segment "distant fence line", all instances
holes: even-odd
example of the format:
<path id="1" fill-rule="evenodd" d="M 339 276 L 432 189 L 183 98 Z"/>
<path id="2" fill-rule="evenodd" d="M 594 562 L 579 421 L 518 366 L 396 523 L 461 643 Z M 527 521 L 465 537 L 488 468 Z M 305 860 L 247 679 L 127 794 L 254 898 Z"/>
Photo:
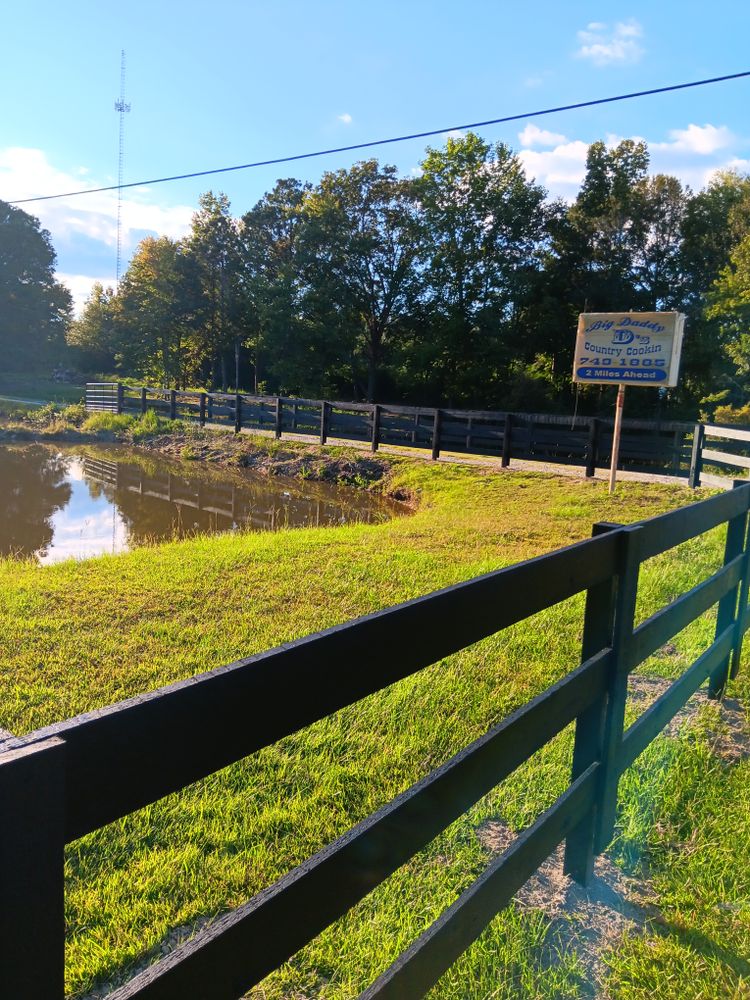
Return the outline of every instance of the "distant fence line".
<path id="1" fill-rule="evenodd" d="M 565 871 L 581 883 L 591 878 L 595 856 L 607 847 L 614 833 L 619 779 L 706 679 L 710 696 L 719 697 L 728 677 L 736 677 L 748 617 L 750 484 L 733 490 L 631 526 L 595 524 L 593 538 L 444 589 L 151 692 L 4 741 L 0 747 L 0 963 L 4 997 L 31 1000 L 63 1000 L 65 932 L 64 846 L 473 644 L 585 591 L 580 665 L 409 788 L 261 892 L 208 925 L 110 994 L 110 1000 L 237 1000 L 362 899 L 570 724 L 576 727 L 569 786 L 360 996 L 360 1000 L 414 1000 L 425 995 L 557 846 L 565 841 Z M 635 617 L 641 564 L 721 525 L 724 530 L 724 560 L 715 572 L 637 625 Z M 690 623 L 716 607 L 714 633 L 692 664 L 628 727 L 625 718 L 629 674 Z"/>
<path id="2" fill-rule="evenodd" d="M 232 393 L 169 390 L 118 383 L 89 383 L 86 387 L 86 409 L 123 413 L 146 413 L 149 409 L 170 418 L 197 420 L 201 425 L 216 424 L 233 428 L 271 432 L 278 438 L 283 434 L 314 435 L 323 445 L 329 440 L 366 442 L 374 453 L 381 444 L 428 450 L 434 460 L 443 452 L 497 457 L 506 468 L 513 458 L 583 466 L 587 477 L 593 476 L 597 468 L 609 467 L 614 421 L 596 417 L 575 417 L 547 414 L 400 406 L 382 403 L 373 404 Z M 750 457 L 705 448 L 706 437 L 722 436 L 739 443 L 737 451 L 750 439 L 750 431 L 735 431 L 696 423 L 624 419 L 619 467 L 687 477 L 691 486 L 706 485 L 731 486 L 731 479 L 701 472 L 705 461 L 750 469 Z"/>

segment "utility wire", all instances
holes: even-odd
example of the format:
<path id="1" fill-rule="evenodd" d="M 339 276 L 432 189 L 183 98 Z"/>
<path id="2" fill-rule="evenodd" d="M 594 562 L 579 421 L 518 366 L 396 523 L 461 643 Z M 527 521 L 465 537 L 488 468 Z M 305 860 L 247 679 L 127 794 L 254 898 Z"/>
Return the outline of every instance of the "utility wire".
<path id="1" fill-rule="evenodd" d="M 453 131 L 472 129 L 632 99 L 707 85 L 750 76 L 750 70 L 722 76 L 585 101 L 487 120 L 343 146 L 257 161 L 244 164 L 181 174 L 128 183 L 15 200 L 9 203 L 14 205 L 63 198 L 157 184 L 298 161 L 327 155 L 354 151 L 444 134 Z"/>

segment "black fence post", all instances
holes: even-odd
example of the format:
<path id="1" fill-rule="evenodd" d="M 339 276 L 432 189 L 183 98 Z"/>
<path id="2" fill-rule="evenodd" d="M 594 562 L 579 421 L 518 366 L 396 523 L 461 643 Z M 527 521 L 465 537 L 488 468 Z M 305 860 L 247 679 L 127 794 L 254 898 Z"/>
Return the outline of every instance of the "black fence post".
<path id="1" fill-rule="evenodd" d="M 146 387 L 141 387 L 140 392 L 140 409 L 141 415 L 145 414 L 147 410 L 147 392 Z"/>
<path id="2" fill-rule="evenodd" d="M 440 452 L 440 437 L 442 418 L 441 409 L 435 409 L 434 414 L 432 436 L 432 450 L 431 457 L 433 461 L 438 459 Z"/>
<path id="3" fill-rule="evenodd" d="M 501 466 L 508 467 L 510 462 L 511 456 L 512 438 L 514 417 L 512 413 L 506 413 L 504 427 Z"/>
<path id="4" fill-rule="evenodd" d="M 201 392 L 199 396 L 199 422 L 201 427 L 204 427 L 206 422 L 206 408 L 207 396 L 205 392 Z"/>
<path id="5" fill-rule="evenodd" d="M 745 620 L 748 608 L 748 595 L 750 588 L 750 535 L 746 530 L 743 542 L 743 553 L 742 568 L 735 624 L 735 634 L 729 678 L 734 680 L 738 674 L 745 630 Z M 748 505 L 750 508 L 750 491 L 748 491 Z"/>
<path id="6" fill-rule="evenodd" d="M 718 604 L 715 632 L 715 639 L 735 622 L 744 614 L 741 605 L 738 611 L 738 594 L 744 589 L 744 604 L 747 602 L 746 572 L 744 572 L 740 582 L 721 598 Z M 723 565 L 727 564 L 742 554 L 746 544 L 748 512 L 746 508 L 742 513 L 727 522 L 727 527 Z M 730 663 L 739 660 L 739 652 L 733 651 L 733 655 L 725 659 L 709 677 L 708 696 L 713 699 L 721 698 L 730 675 Z M 746 569 L 747 559 L 743 563 L 743 569 Z M 735 480 L 735 489 L 740 484 Z M 735 645 L 738 638 L 735 634 Z"/>
<path id="7" fill-rule="evenodd" d="M 594 840 L 594 853 L 598 854 L 605 850 L 612 838 L 615 826 L 620 768 L 620 754 L 624 729 L 625 706 L 627 697 L 630 647 L 632 640 L 640 564 L 640 538 L 642 530 L 639 526 L 627 526 L 620 530 L 620 552 L 611 647 L 612 653 L 602 745 L 601 769 Z"/>
<path id="8" fill-rule="evenodd" d="M 0 886 L 0 973 L 3 997 L 31 1000 L 63 1000 L 65 994 L 64 973 L 65 922 L 64 917 L 64 741 L 57 737 L 0 754 Z"/>
<path id="9" fill-rule="evenodd" d="M 280 439 L 282 434 L 282 401 L 281 397 L 277 396 L 275 406 L 275 426 L 274 431 L 276 439 Z"/>
<path id="10" fill-rule="evenodd" d="M 586 455 L 586 463 L 585 476 L 591 479 L 595 474 L 598 454 L 600 427 L 600 421 L 596 418 L 590 418 L 589 423 L 589 434 Z"/>
<path id="11" fill-rule="evenodd" d="M 690 468 L 688 484 L 690 488 L 696 488 L 700 486 L 700 482 L 702 469 L 702 456 L 705 434 L 705 426 L 701 423 L 696 423 L 694 428 Z"/>
<path id="12" fill-rule="evenodd" d="M 531 456 L 534 454 L 534 434 L 536 427 L 535 415 L 530 413 L 527 424 L 528 428 L 528 455 Z"/>
<path id="13" fill-rule="evenodd" d="M 240 393 L 235 393 L 235 420 L 234 429 L 235 433 L 240 433 L 242 425 L 242 397 Z"/>
<path id="14" fill-rule="evenodd" d="M 616 580 L 614 576 L 587 590 L 581 656 L 582 663 L 611 644 L 615 607 Z M 577 718 L 572 768 L 572 782 L 578 779 L 591 764 L 601 759 L 607 704 L 606 692 Z M 587 885 L 593 875 L 594 859 L 594 838 L 596 811 L 592 809 L 568 836 L 566 843 L 564 871 L 582 885 Z M 621 525 L 599 522 L 593 525 L 592 538 L 616 529 Z"/>
<path id="15" fill-rule="evenodd" d="M 176 391 L 172 388 L 169 393 L 169 405 L 170 419 L 176 419 Z"/>
<path id="16" fill-rule="evenodd" d="M 124 392 L 124 388 L 122 383 L 117 382 L 117 413 L 120 414 L 123 412 Z"/>
<path id="17" fill-rule="evenodd" d="M 321 407 L 320 432 L 320 445 L 324 445 L 327 439 L 328 425 L 330 406 L 328 402 L 322 400 Z"/>
<path id="18" fill-rule="evenodd" d="M 373 404 L 372 411 L 371 445 L 371 450 L 373 453 L 377 452 L 379 444 L 380 428 L 380 404 Z"/>

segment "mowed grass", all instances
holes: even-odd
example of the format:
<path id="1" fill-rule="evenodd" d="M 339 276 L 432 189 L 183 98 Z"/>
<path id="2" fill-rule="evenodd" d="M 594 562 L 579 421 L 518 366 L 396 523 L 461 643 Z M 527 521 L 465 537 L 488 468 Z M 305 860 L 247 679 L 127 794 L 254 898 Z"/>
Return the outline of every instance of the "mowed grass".
<path id="1" fill-rule="evenodd" d="M 346 620 L 589 536 L 594 520 L 631 522 L 698 498 L 679 487 L 622 483 L 610 498 L 603 483 L 480 469 L 396 462 L 395 484 L 422 498 L 417 514 L 375 526 L 226 535 L 138 550 L 129 555 L 42 568 L 10 562 L 0 563 L 1 726 L 20 733 L 231 661 Z M 81 996 L 99 983 L 114 983 L 208 918 L 250 897 L 407 787 L 578 663 L 583 601 L 579 597 L 487 639 L 69 847 L 67 861 L 68 987 L 71 996 Z M 568 730 L 267 981 L 252 996 L 267 998 L 317 996 L 338 999 L 355 995 L 388 965 L 486 865 L 488 856 L 475 833 L 485 818 L 501 818 L 516 830 L 528 824 L 567 785 L 572 735 Z M 682 741 L 660 740 L 643 757 L 626 781 L 618 848 L 624 864 L 653 845 L 658 864 L 663 862 L 665 901 L 676 891 L 671 848 L 659 852 L 676 807 L 672 776 L 686 766 L 693 779 L 696 820 L 710 813 L 727 820 L 748 780 L 734 777 L 744 765 L 725 765 L 706 749 L 695 764 L 682 764 Z M 509 907 L 433 991 L 435 998 L 586 996 L 581 966 L 575 953 L 561 953 L 555 962 L 540 961 L 540 947 L 548 938 L 544 914 Z M 720 531 L 644 566 L 641 618 L 709 573 L 719 563 Z M 628 945 L 611 958 L 614 996 L 645 996 L 632 983 L 649 983 L 661 954 L 647 943 Z M 710 640 L 712 621 L 709 615 L 676 639 L 671 655 L 653 658 L 647 670 L 671 674 L 684 669 L 702 643 Z M 747 885 L 747 844 L 728 833 L 721 867 L 733 872 L 729 895 Z M 731 996 L 744 973 L 715 955 L 704 962 L 720 964 Z M 694 762 L 699 735 L 685 742 L 685 761 Z M 747 908 L 725 911 L 747 929 Z M 704 879 L 707 901 L 720 891 L 715 879 Z M 248 705 L 248 726 L 265 706 Z M 711 782 L 714 797 L 702 796 L 703 780 Z M 185 732 L 185 741 L 204 739 L 202 732 Z"/>
<path id="2" fill-rule="evenodd" d="M 37 373 L 23 372 L 0 372 L 0 396 L 18 397 L 20 398 L 61 403 L 77 403 L 83 399 L 85 392 L 85 386 L 55 381 L 51 376 L 51 371 Z"/>

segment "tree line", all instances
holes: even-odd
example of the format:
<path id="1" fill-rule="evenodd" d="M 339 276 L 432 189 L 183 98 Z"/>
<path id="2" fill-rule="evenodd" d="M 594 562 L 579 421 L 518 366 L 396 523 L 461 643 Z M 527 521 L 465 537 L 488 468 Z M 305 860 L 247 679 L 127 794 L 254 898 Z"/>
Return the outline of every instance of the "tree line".
<path id="1" fill-rule="evenodd" d="M 626 139 L 611 149 L 599 141 L 589 147 L 584 180 L 572 204 L 549 198 L 543 188 L 526 177 L 520 158 L 504 143 L 490 144 L 471 133 L 427 150 L 416 176 L 406 177 L 373 159 L 324 174 L 316 185 L 283 178 L 251 209 L 238 218 L 223 194 L 204 193 L 185 239 L 147 238 L 140 243 L 117 290 L 95 286 L 80 318 L 68 326 L 67 340 L 80 368 L 176 387 L 237 388 L 275 394 L 504 409 L 595 412 L 608 407 L 611 390 L 601 386 L 583 387 L 575 400 L 571 371 L 577 315 L 580 311 L 679 310 L 688 316 L 680 385 L 666 394 L 647 390 L 630 393 L 632 412 L 665 412 L 690 417 L 723 403 L 743 404 L 750 396 L 750 178 L 731 171 L 718 175 L 696 194 L 671 175 L 650 176 L 647 144 Z"/>

